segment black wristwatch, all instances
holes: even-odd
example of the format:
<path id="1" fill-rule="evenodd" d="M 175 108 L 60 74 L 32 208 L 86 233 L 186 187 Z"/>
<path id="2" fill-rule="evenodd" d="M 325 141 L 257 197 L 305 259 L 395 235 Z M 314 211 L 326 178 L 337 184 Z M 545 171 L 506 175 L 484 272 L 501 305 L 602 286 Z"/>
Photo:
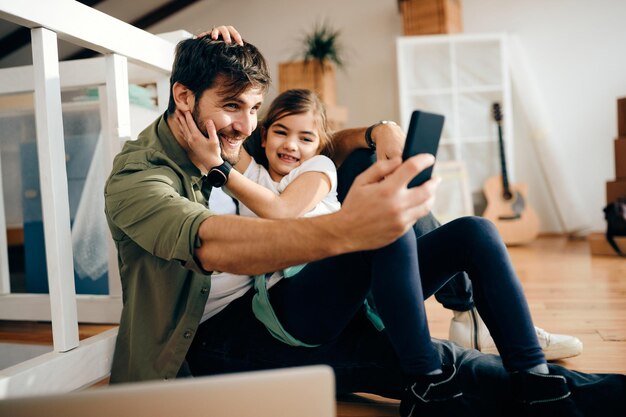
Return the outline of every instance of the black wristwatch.
<path id="1" fill-rule="evenodd" d="M 368 127 L 365 132 L 365 139 L 366 143 L 371 150 L 376 150 L 376 145 L 371 136 L 372 130 L 376 127 L 380 125 L 387 124 L 396 124 L 395 122 L 388 120 L 382 120 Z"/>
<path id="2" fill-rule="evenodd" d="M 207 175 L 207 179 L 209 183 L 212 187 L 219 188 L 223 186 L 227 183 L 229 175 L 232 169 L 232 165 L 228 162 L 224 161 L 221 165 L 213 167 L 209 171 Z"/>

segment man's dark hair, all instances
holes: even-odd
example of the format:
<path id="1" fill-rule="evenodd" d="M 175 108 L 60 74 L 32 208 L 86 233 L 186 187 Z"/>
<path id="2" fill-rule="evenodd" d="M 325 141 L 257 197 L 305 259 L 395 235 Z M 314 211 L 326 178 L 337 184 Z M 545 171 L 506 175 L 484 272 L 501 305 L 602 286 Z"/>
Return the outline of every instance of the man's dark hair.
<path id="1" fill-rule="evenodd" d="M 222 85 L 224 94 L 230 96 L 236 96 L 251 87 L 260 89 L 265 94 L 271 82 L 267 65 L 263 56 L 254 45 L 246 42 L 241 46 L 234 43 L 227 44 L 222 40 L 213 40 L 208 36 L 183 40 L 177 44 L 173 67 L 170 79 L 170 95 L 168 107 L 168 114 L 173 113 L 176 109 L 171 87 L 178 81 L 192 91 L 197 102 L 206 89 L 213 88 L 218 76 Z"/>

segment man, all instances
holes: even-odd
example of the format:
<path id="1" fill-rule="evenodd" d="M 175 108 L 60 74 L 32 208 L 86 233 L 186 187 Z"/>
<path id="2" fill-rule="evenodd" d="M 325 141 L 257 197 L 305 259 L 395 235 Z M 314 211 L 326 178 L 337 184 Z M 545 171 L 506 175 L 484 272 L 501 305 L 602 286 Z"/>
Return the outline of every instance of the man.
<path id="1" fill-rule="evenodd" d="M 187 351 L 194 337 L 208 297 L 211 281 L 209 271 L 221 270 L 240 274 L 253 275 L 344 253 L 375 248 L 390 243 L 409 229 L 415 221 L 429 212 L 436 182 L 432 181 L 418 189 L 406 189 L 406 182 L 434 161 L 427 156 L 419 156 L 401 164 L 399 160 L 382 161 L 359 178 L 346 198 L 343 209 L 335 214 L 307 219 L 274 221 L 233 216 L 215 216 L 205 207 L 212 187 L 186 154 L 188 147 L 172 119 L 174 110 L 190 111 L 203 130 L 207 120 L 218 133 L 224 159 L 236 163 L 242 142 L 256 127 L 258 111 L 269 83 L 269 75 L 263 58 L 253 45 L 232 46 L 222 42 L 214 43 L 195 39 L 182 42 L 179 46 L 171 80 L 172 87 L 168 112 L 142 133 L 137 141 L 127 143 L 115 160 L 111 175 L 105 187 L 105 210 L 110 229 L 117 246 L 124 293 L 124 303 L 111 377 L 112 382 L 175 377 L 181 369 Z M 228 175 L 228 166 L 220 167 Z"/>
<path id="2" fill-rule="evenodd" d="M 345 198 L 342 210 L 330 215 L 304 219 L 270 220 L 213 214 L 206 206 L 212 186 L 224 185 L 231 169 L 227 163 L 203 173 L 195 166 L 186 141 L 172 119 L 175 109 L 191 113 L 203 133 L 216 130 L 224 160 L 236 162 L 242 142 L 256 128 L 256 115 L 270 81 L 265 62 L 255 47 L 236 39 L 238 46 L 201 39 L 185 40 L 178 45 L 171 81 L 169 110 L 139 135 L 138 141 L 128 142 L 116 158 L 105 188 L 105 212 L 118 253 L 124 303 L 111 374 L 112 383 L 323 363 L 330 364 L 335 369 L 338 392 L 366 391 L 397 398 L 405 394 L 404 410 L 419 400 L 413 386 L 406 390 L 394 351 L 384 332 L 378 332 L 360 312 L 336 340 L 315 348 L 292 347 L 274 339 L 253 315 L 250 306 L 252 290 L 234 298 L 222 311 L 199 325 L 211 293 L 211 271 L 227 271 L 250 276 L 340 254 L 381 247 L 395 240 L 430 211 L 436 180 L 408 190 L 406 184 L 419 172 L 434 161 L 424 154 L 401 163 L 399 159 L 381 160 L 357 178 Z M 531 393 L 517 389 L 514 397 L 509 390 L 515 385 L 497 357 L 460 349 L 449 343 L 434 341 L 444 363 L 454 366 L 471 415 L 496 415 L 513 400 L 522 408 L 534 408 L 530 401 L 541 396 L 542 403 L 573 405 L 569 395 L 582 396 L 577 406 L 586 408 L 589 397 L 601 398 L 605 413 L 612 412 L 617 394 L 623 395 L 623 376 L 580 375 L 559 367 L 551 367 L 552 380 L 529 375 L 520 383 L 539 387 Z M 363 129 L 346 133 L 339 146 L 341 154 L 363 139 Z M 377 146 L 382 149 L 397 147 L 397 143 L 383 139 L 386 127 L 378 127 Z M 212 30 L 213 37 L 230 35 L 227 29 Z M 556 389 L 544 390 L 544 382 L 552 387 L 557 381 Z"/>

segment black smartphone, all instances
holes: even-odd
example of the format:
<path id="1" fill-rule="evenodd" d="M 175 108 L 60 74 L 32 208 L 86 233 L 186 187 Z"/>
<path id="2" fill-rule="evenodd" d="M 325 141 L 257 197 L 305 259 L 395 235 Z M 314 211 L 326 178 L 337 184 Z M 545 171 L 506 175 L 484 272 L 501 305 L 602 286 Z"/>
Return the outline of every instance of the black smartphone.
<path id="1" fill-rule="evenodd" d="M 415 155 L 422 153 L 428 153 L 436 156 L 437 150 L 443 127 L 444 121 L 444 116 L 439 114 L 425 112 L 416 109 L 412 114 L 403 152 L 403 161 Z M 432 166 L 417 175 L 409 184 L 408 187 L 413 187 L 418 186 L 430 179 L 432 174 Z"/>

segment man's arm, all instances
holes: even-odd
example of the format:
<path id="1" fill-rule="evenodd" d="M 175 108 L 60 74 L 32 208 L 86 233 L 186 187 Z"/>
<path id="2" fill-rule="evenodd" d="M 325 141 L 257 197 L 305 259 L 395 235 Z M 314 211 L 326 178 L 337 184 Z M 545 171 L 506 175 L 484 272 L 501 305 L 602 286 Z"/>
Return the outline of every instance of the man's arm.
<path id="1" fill-rule="evenodd" d="M 432 180 L 421 186 L 408 189 L 407 184 L 419 172 L 432 164 L 434 160 L 431 155 L 419 155 L 401 163 L 399 158 L 377 162 L 356 179 L 344 202 L 341 210 L 332 214 L 312 218 L 276 220 L 246 218 L 233 216 L 213 216 L 203 221 L 198 232 L 201 245 L 196 251 L 196 256 L 205 270 L 217 270 L 241 274 L 254 275 L 278 270 L 288 266 L 309 262 L 336 255 L 361 250 L 375 249 L 390 243 L 409 230 L 416 220 L 429 212 L 433 202 L 434 193 L 438 180 Z"/>
<path id="2" fill-rule="evenodd" d="M 401 157 L 406 136 L 400 127 L 394 123 L 378 124 L 371 131 L 371 137 L 376 146 L 377 159 L 381 160 Z M 335 149 L 333 159 L 337 166 L 340 166 L 347 157 L 355 150 L 369 147 L 365 139 L 366 128 L 354 128 L 350 129 L 346 129 L 336 132 L 333 137 L 333 142 Z"/>

